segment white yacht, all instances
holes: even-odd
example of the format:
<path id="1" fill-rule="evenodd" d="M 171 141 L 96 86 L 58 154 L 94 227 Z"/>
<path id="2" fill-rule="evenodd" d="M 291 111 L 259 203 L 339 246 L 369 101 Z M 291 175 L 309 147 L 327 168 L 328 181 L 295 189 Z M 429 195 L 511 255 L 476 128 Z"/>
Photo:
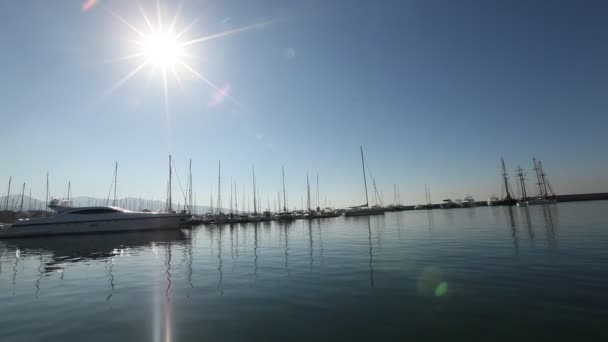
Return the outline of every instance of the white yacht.
<path id="1" fill-rule="evenodd" d="M 48 208 L 49 208 L 58 213 L 67 210 L 74 208 L 73 202 L 69 199 L 63 199 L 55 198 L 50 201 Z"/>
<path id="2" fill-rule="evenodd" d="M 186 222 L 192 215 L 181 213 L 169 213 L 137 212 L 115 207 L 93 207 L 64 208 L 56 214 L 48 217 L 27 219 L 20 220 L 12 225 L 0 228 L 0 238 L 11 237 L 45 236 L 50 235 L 97 233 L 128 231 L 159 230 L 166 229 L 177 229 L 180 223 Z"/>
<path id="3" fill-rule="evenodd" d="M 449 199 L 444 199 L 440 205 L 441 208 L 443 209 L 458 208 L 459 206 L 457 203 L 448 198 Z"/>
<path id="4" fill-rule="evenodd" d="M 474 198 L 470 195 L 466 195 L 468 196 L 465 196 L 464 200 L 460 201 L 460 203 L 459 203 L 461 207 L 471 207 L 475 206 L 475 202 Z"/>

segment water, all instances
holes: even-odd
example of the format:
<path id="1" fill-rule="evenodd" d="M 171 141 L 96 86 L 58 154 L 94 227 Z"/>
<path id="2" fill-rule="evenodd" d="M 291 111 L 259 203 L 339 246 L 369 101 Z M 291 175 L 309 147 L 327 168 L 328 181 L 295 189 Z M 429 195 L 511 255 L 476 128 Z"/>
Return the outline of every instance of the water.
<path id="1" fill-rule="evenodd" d="M 518 208 L 495 207 L 391 213 L 381 216 L 298 221 L 291 224 L 269 223 L 215 227 L 199 227 L 171 232 L 59 237 L 0 241 L 0 341 L 137 341 L 346 340 L 545 340 L 556 341 L 608 338 L 608 230 L 608 202 L 597 201 Z"/>

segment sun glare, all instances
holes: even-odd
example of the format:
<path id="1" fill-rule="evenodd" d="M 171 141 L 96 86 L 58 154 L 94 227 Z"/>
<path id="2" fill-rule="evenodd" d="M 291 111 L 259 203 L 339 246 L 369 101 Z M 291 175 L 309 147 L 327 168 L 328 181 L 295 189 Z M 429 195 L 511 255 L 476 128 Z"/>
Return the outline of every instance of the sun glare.
<path id="1" fill-rule="evenodd" d="M 150 62 L 154 66 L 164 68 L 172 68 L 182 63 L 182 59 L 185 55 L 182 44 L 178 40 L 176 35 L 164 32 L 156 32 L 145 36 L 142 42 L 142 50 L 141 52 L 144 58 Z"/>

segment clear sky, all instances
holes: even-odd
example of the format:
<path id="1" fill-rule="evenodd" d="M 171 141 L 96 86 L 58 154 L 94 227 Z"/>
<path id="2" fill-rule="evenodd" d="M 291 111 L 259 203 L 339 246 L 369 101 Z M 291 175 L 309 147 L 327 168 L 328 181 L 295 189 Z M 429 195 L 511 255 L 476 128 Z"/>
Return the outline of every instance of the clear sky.
<path id="1" fill-rule="evenodd" d="M 26 182 L 36 197 L 44 198 L 45 172 L 50 171 L 52 195 L 63 197 L 70 179 L 74 195 L 106 197 L 116 160 L 119 164 L 118 196 L 165 197 L 168 153 L 173 155 L 183 183 L 189 158 L 193 159 L 193 175 L 198 204 L 207 204 L 211 187 L 217 191 L 217 162 L 222 161 L 224 201 L 227 205 L 230 176 L 237 180 L 240 201 L 243 186 L 251 188 L 251 164 L 255 165 L 264 206 L 270 196 L 271 206 L 281 185 L 281 165 L 285 165 L 286 179 L 290 206 L 298 206 L 305 193 L 306 173 L 319 174 L 322 200 L 336 206 L 364 203 L 359 147 L 363 144 L 366 159 L 386 202 L 392 202 L 393 183 L 399 186 L 403 203 L 414 204 L 424 202 L 424 183 L 430 184 L 434 203 L 446 197 L 461 198 L 470 193 L 480 200 L 500 191 L 500 157 L 504 157 L 510 172 L 519 164 L 530 171 L 533 156 L 541 159 L 557 194 L 608 191 L 607 117 L 608 85 L 608 2 L 598 1 L 184 1 L 175 24 L 174 34 L 195 21 L 180 42 L 203 37 L 212 38 L 185 46 L 179 59 L 217 86 L 215 90 L 181 64 L 168 74 L 165 98 L 162 67 L 149 62 L 123 84 L 117 83 L 138 67 L 147 56 L 119 59 L 141 51 L 142 38 L 119 17 L 140 31 L 150 31 L 135 1 L 0 1 L 0 126 L 0 190 L 5 191 L 9 175 L 17 185 Z M 178 2 L 160 2 L 161 16 L 165 32 L 178 8 Z M 155 1 L 140 2 L 153 27 L 158 27 Z"/>

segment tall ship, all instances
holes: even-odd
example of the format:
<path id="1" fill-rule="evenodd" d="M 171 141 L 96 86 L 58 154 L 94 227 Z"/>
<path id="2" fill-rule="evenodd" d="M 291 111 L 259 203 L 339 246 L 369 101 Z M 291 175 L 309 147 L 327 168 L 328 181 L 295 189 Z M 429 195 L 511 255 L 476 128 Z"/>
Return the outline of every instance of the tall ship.
<path id="1" fill-rule="evenodd" d="M 512 205 L 516 205 L 518 201 L 514 198 L 512 189 L 511 188 L 507 171 L 504 160 L 504 158 L 501 158 L 502 170 L 502 186 L 505 196 L 499 199 L 497 196 L 491 196 L 487 202 L 488 206 L 493 206 L 506 205 L 510 206 Z"/>
<path id="2" fill-rule="evenodd" d="M 350 207 L 345 210 L 344 215 L 347 216 L 359 216 L 380 215 L 384 215 L 386 209 L 380 206 L 370 206 L 369 201 L 367 185 L 367 181 L 365 169 L 365 164 L 363 152 L 362 147 L 360 147 L 361 158 L 363 174 L 365 193 L 366 203 L 362 205 Z"/>
<path id="3" fill-rule="evenodd" d="M 539 193 L 536 197 L 527 200 L 527 205 L 549 204 L 556 203 L 557 201 L 555 194 L 544 172 L 541 161 L 533 158 L 534 168 L 535 173 L 537 177 L 537 182 Z"/>

